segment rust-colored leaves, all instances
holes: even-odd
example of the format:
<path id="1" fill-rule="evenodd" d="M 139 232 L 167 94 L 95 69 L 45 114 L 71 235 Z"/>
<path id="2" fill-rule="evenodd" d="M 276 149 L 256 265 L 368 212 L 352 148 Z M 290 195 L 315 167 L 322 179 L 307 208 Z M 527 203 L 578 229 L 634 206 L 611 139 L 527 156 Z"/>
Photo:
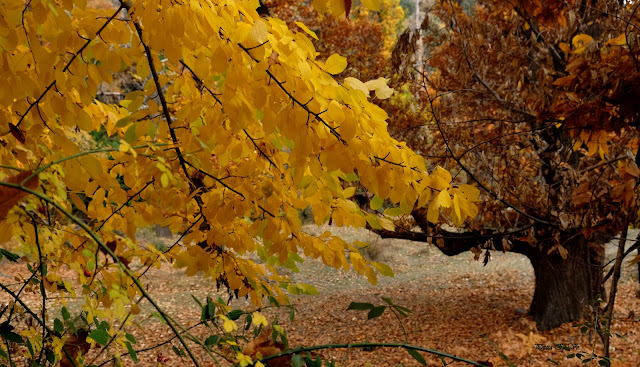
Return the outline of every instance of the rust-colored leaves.
<path id="1" fill-rule="evenodd" d="M 5 186 L 0 186 L 0 221 L 3 221 L 6 217 L 9 211 L 23 198 L 28 194 L 27 192 L 16 188 Z M 22 182 L 32 175 L 32 171 L 24 171 L 16 175 L 9 177 L 5 182 L 16 184 L 22 183 L 24 187 L 34 190 L 37 187 L 39 183 L 37 175 L 35 175 L 25 182 Z"/>

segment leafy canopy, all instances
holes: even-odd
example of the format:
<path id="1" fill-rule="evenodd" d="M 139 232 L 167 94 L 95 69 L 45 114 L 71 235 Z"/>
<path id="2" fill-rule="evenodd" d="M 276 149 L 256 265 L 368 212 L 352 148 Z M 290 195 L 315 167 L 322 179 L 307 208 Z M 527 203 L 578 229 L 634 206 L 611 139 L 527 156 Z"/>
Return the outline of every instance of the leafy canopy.
<path id="1" fill-rule="evenodd" d="M 286 303 L 286 293 L 313 293 L 314 287 L 289 283 L 277 270 L 282 266 L 295 269 L 301 255 L 321 259 L 326 265 L 354 269 L 375 284 L 377 273 L 393 274 L 387 266 L 365 260 L 354 246 L 328 233 L 315 237 L 302 231 L 298 211 L 311 206 L 316 223 L 394 229 L 390 219 L 365 212 L 349 199 L 355 194 L 354 182 L 360 181 L 368 191 L 398 206 L 387 212 L 393 215 L 408 214 L 416 204 L 424 206 L 435 196 L 430 208 L 434 221 L 442 208 L 457 224 L 474 215 L 477 192 L 470 187 L 451 187 L 451 176 L 442 168 L 429 175 L 423 159 L 387 133 L 385 112 L 367 100 L 372 91 L 379 97 L 391 94 L 383 81 L 365 83 L 353 78 L 341 82 L 336 78 L 347 67 L 345 58 L 336 54 L 320 61 L 310 39 L 315 34 L 311 30 L 292 31 L 279 19 L 258 17 L 258 1 L 126 1 L 116 9 L 92 9 L 84 1 L 8 0 L 0 9 L 0 64 L 7 87 L 0 90 L 0 219 L 0 243 L 23 255 L 44 293 L 61 293 L 84 298 L 82 309 L 87 320 L 106 320 L 88 337 L 95 341 L 115 336 L 122 347 L 127 341 L 112 325 L 132 322 L 129 313 L 138 314 L 137 297 L 145 297 L 176 332 L 178 325 L 146 294 L 141 277 L 147 268 L 168 260 L 191 276 L 199 273 L 239 297 L 248 297 L 258 305 L 264 296 Z M 111 83 L 123 73 L 133 73 L 140 86 L 117 103 L 102 103 L 96 97 L 100 83 Z M 137 241 L 135 229 L 153 225 L 167 226 L 182 239 L 165 252 Z M 25 335 L 35 347 L 24 352 L 33 358 L 43 346 L 42 333 L 32 327 Z M 94 149 L 88 133 L 101 130 L 116 146 Z M 315 5 L 338 14 L 345 11 L 339 1 L 314 1 Z M 53 337 L 57 359 L 61 358 L 62 341 Z M 20 192 L 31 194 L 19 207 Z M 258 263 L 245 255 L 258 254 Z M 26 310 L 36 316 L 44 310 Z M 380 2 L 367 1 L 372 9 Z"/>

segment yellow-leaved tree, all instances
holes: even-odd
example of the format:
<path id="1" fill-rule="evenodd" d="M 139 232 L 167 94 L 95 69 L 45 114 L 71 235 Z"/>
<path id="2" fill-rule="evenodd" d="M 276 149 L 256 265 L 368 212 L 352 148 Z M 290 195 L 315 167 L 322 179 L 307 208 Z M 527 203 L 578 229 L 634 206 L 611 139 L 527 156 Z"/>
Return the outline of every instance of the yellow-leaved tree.
<path id="1" fill-rule="evenodd" d="M 309 37 L 316 37 L 312 31 L 294 32 L 278 19 L 258 16 L 258 0 L 124 1 L 112 9 L 91 9 L 85 0 L 6 0 L 0 7 L 0 66 L 4 81 L 0 93 L 0 236 L 2 256 L 16 261 L 18 253 L 32 274 L 22 285 L 0 284 L 12 302 L 2 306 L 0 364 L 26 360 L 44 364 L 83 365 L 82 354 L 97 343 L 119 361 L 123 353 L 136 358 L 125 326 L 135 320 L 140 300 L 151 303 L 197 366 L 192 346 L 211 347 L 192 336 L 153 300 L 143 285 L 144 270 L 168 260 L 191 276 L 198 273 L 260 306 L 265 297 L 286 304 L 288 293 L 314 292 L 311 286 L 292 284 L 277 273 L 293 253 L 321 259 L 327 266 L 352 268 L 375 283 L 377 274 L 393 275 L 388 266 L 365 260 L 354 246 L 330 234 L 314 236 L 301 231 L 300 210 L 310 207 L 317 224 L 394 229 L 390 219 L 369 214 L 351 201 L 357 180 L 369 191 L 396 205 L 387 213 L 397 216 L 429 203 L 435 221 L 440 210 L 458 223 L 475 214 L 476 189 L 451 186 L 451 175 L 440 169 L 429 175 L 422 158 L 387 134 L 386 113 L 367 99 L 391 93 L 382 80 L 366 83 L 353 78 L 339 80 L 347 60 L 336 54 L 319 61 Z M 96 98 L 100 83 L 110 83 L 124 69 L 133 72 L 140 86 L 115 104 L 100 103 Z M 182 239 L 164 252 L 137 242 L 135 229 L 152 225 L 166 226 Z M 64 301 L 65 297 L 83 298 L 82 315 L 92 326 L 87 330 L 75 330 Z M 219 320 L 225 333 L 233 333 L 235 325 L 224 304 L 216 304 L 204 318 Z M 43 299 L 37 307 L 22 301 L 24 285 L 33 283 Z M 344 14 L 346 1 L 313 1 L 321 10 Z M 95 148 L 87 137 L 98 130 L 115 142 L 113 146 Z M 15 327 L 18 315 L 31 317 L 31 326 L 20 331 Z M 226 358 L 245 366 L 250 358 L 239 353 Z M 253 261 L 246 254 L 258 254 L 261 261 Z M 13 342 L 26 347 L 11 348 Z"/>

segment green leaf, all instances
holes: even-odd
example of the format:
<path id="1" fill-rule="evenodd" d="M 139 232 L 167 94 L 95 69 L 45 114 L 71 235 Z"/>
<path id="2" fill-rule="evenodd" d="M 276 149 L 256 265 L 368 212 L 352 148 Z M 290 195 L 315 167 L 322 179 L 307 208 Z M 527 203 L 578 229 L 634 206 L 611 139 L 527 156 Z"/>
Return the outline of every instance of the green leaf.
<path id="1" fill-rule="evenodd" d="M 135 363 L 138 363 L 138 360 L 137 355 L 130 342 L 126 342 L 125 344 L 127 348 L 128 352 L 132 359 Z"/>
<path id="2" fill-rule="evenodd" d="M 312 357 L 311 353 L 309 352 L 306 353 L 305 362 L 307 367 L 322 367 L 322 361 L 320 356 L 318 355 L 315 360 Z"/>
<path id="3" fill-rule="evenodd" d="M 210 300 L 208 300 L 207 303 L 207 318 L 210 319 L 214 318 L 215 316 L 215 303 Z"/>
<path id="4" fill-rule="evenodd" d="M 363 303 L 351 302 L 347 309 L 348 310 L 369 310 L 375 307 L 370 303 Z"/>
<path id="5" fill-rule="evenodd" d="M 55 361 L 55 353 L 53 350 L 49 349 L 45 349 L 45 357 L 48 362 L 53 365 Z"/>
<path id="6" fill-rule="evenodd" d="M 279 303 L 273 296 L 269 296 L 268 299 L 270 303 L 277 307 L 280 307 Z"/>
<path id="7" fill-rule="evenodd" d="M 249 327 L 250 329 L 252 323 L 252 319 L 253 319 L 251 314 L 248 314 L 246 318 L 246 322 L 244 330 L 249 330 Z"/>
<path id="8" fill-rule="evenodd" d="M 172 346 L 172 349 L 174 353 L 180 357 L 185 357 L 186 355 L 183 349 L 179 348 L 175 347 L 177 346 Z"/>
<path id="9" fill-rule="evenodd" d="M 69 320 L 71 317 L 69 312 L 67 308 L 66 307 L 62 307 L 61 314 L 64 320 Z"/>
<path id="10" fill-rule="evenodd" d="M 11 331 L 11 332 L 6 333 L 4 336 L 6 340 L 19 344 L 24 344 L 24 341 L 22 337 L 18 334 Z"/>
<path id="11" fill-rule="evenodd" d="M 219 336 L 217 335 L 210 335 L 205 341 L 205 345 L 209 347 L 217 344 L 219 339 Z"/>
<path id="12" fill-rule="evenodd" d="M 411 313 L 413 312 L 409 309 L 405 307 L 397 305 L 392 306 L 398 311 L 402 311 L 406 313 Z"/>
<path id="13" fill-rule="evenodd" d="M 164 318 L 159 312 L 156 311 L 151 313 L 151 317 L 154 317 L 158 319 L 163 323 L 166 324 L 166 320 Z"/>
<path id="14" fill-rule="evenodd" d="M 358 181 L 359 179 L 358 175 L 357 174 L 352 172 L 353 173 L 346 174 L 344 180 L 350 182 Z"/>
<path id="15" fill-rule="evenodd" d="M 230 320 L 234 321 L 241 317 L 240 316 L 245 313 L 241 310 L 235 309 L 237 310 L 233 310 L 228 313 L 227 316 Z"/>
<path id="16" fill-rule="evenodd" d="M 99 344 L 103 346 L 107 344 L 109 339 L 109 335 L 105 329 L 97 329 L 92 331 L 89 335 L 89 337 L 90 337 Z"/>
<path id="17" fill-rule="evenodd" d="M 62 333 L 64 330 L 64 326 L 61 320 L 57 318 L 55 318 L 54 321 L 54 331 L 59 332 L 57 333 Z"/>
<path id="18" fill-rule="evenodd" d="M 393 207 L 385 210 L 384 213 L 385 214 L 391 217 L 397 217 L 403 215 L 403 212 L 401 208 L 397 207 Z"/>
<path id="19" fill-rule="evenodd" d="M 419 352 L 413 349 L 405 348 L 410 355 L 418 362 L 423 365 L 426 366 L 426 361 Z"/>
<path id="20" fill-rule="evenodd" d="M 597 363 L 601 366 L 608 367 L 610 366 L 610 362 L 609 361 L 605 359 L 602 359 Z"/>
<path id="21" fill-rule="evenodd" d="M 17 261 L 20 257 L 19 255 L 12 253 L 4 249 L 0 249 L 0 259 L 2 259 L 2 255 L 12 262 L 17 262 Z"/>
<path id="22" fill-rule="evenodd" d="M 128 340 L 133 344 L 137 343 L 136 342 L 135 337 L 132 335 L 128 333 L 125 336 L 127 340 Z"/>
<path id="23" fill-rule="evenodd" d="M 191 296 L 196 303 L 202 308 L 203 306 L 201 302 L 193 295 L 191 295 Z"/>
<path id="24" fill-rule="evenodd" d="M 372 308 L 368 314 L 367 317 L 369 319 L 375 318 L 381 316 L 385 310 L 387 306 L 378 306 L 373 308 Z"/>
<path id="25" fill-rule="evenodd" d="M 27 338 L 25 341 L 27 347 L 29 351 L 29 352 L 32 356 L 35 355 L 34 352 L 33 347 L 29 339 Z"/>
<path id="26" fill-rule="evenodd" d="M 384 200 L 380 197 L 377 195 L 376 194 L 370 202 L 370 206 L 372 210 L 377 210 L 381 208 L 384 202 Z"/>
<path id="27" fill-rule="evenodd" d="M 304 361 L 302 355 L 298 354 L 296 354 L 292 357 L 291 362 L 291 367 L 304 367 Z"/>
<path id="28" fill-rule="evenodd" d="M 382 297 L 380 298 L 390 306 L 393 306 L 393 303 L 391 299 L 387 297 Z"/>

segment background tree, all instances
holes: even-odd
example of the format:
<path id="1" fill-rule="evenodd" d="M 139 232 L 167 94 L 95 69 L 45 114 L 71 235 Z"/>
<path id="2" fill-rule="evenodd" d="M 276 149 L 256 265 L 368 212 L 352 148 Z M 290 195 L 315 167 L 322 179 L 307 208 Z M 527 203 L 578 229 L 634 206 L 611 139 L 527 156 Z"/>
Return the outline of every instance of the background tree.
<path id="1" fill-rule="evenodd" d="M 638 137 L 636 127 L 639 115 L 640 71 L 637 31 L 639 4 L 614 1 L 479 1 L 471 12 L 466 12 L 454 1 L 441 1 L 433 8 L 424 43 L 438 46 L 425 55 L 426 68 L 419 77 L 424 105 L 432 111 L 433 123 L 425 125 L 390 124 L 397 137 L 408 136 L 412 148 L 453 173 L 454 182 L 478 184 L 484 198 L 477 217 L 466 225 L 464 233 L 453 233 L 433 225 L 441 219 L 439 211 L 416 209 L 405 231 L 386 235 L 428 241 L 432 238 L 445 254 L 452 255 L 471 250 L 479 257 L 484 250 L 485 261 L 489 261 L 490 249 L 522 253 L 531 260 L 536 276 L 535 292 L 529 310 L 541 331 L 584 316 L 590 301 L 604 294 L 603 260 L 604 245 L 638 221 Z M 411 222 L 417 224 L 422 231 L 410 231 Z"/>
<path id="2" fill-rule="evenodd" d="M 0 10 L 0 64 L 7 87 L 0 89 L 0 241 L 3 256 L 15 261 L 19 252 L 30 275 L 22 284 L 0 286 L 15 302 L 0 309 L 5 346 L 0 347 L 0 359 L 70 364 L 83 363 L 75 354 L 97 343 L 118 360 L 128 353 L 135 361 L 127 328 L 140 313 L 139 302 L 148 302 L 172 330 L 194 365 L 200 365 L 191 348 L 195 345 L 211 354 L 211 345 L 195 337 L 155 302 L 142 283 L 147 269 L 168 260 L 191 275 L 200 274 L 228 291 L 229 297 L 245 297 L 260 306 L 265 298 L 276 304 L 287 303 L 286 293 L 314 293 L 313 286 L 293 284 L 277 272 L 284 267 L 295 268 L 300 253 L 331 266 L 355 269 L 375 284 L 378 273 L 393 274 L 387 266 L 364 259 L 355 246 L 327 233 L 317 237 L 303 232 L 297 210 L 312 207 L 315 222 L 393 229 L 392 221 L 364 212 L 350 200 L 356 189 L 349 183 L 358 181 L 377 196 L 398 204 L 397 213 L 410 213 L 416 201 L 425 206 L 433 196 L 462 203 L 463 210 L 452 214 L 459 223 L 475 212 L 471 188 L 452 187 L 444 170 L 429 174 L 423 159 L 387 133 L 385 111 L 368 101 L 369 95 L 388 96 L 391 91 L 383 79 L 366 84 L 354 78 L 333 79 L 347 68 L 346 59 L 334 53 L 321 62 L 310 39 L 317 36 L 300 22 L 300 31 L 292 31 L 278 18 L 261 18 L 256 11 L 259 1 L 191 2 L 120 2 L 116 8 L 92 9 L 83 0 L 54 2 L 7 1 Z M 128 93 L 120 103 L 103 103 L 96 98 L 99 84 L 112 83 L 115 74 L 133 66 L 143 88 Z M 202 309 L 204 321 L 215 321 L 223 336 L 212 342 L 230 340 L 237 326 L 223 301 L 208 300 Z M 164 252 L 138 241 L 135 229 L 152 225 L 166 226 L 181 239 Z M 103 130 L 115 146 L 89 149 L 86 134 Z M 51 298 L 56 293 L 84 298 L 81 313 L 70 316 L 62 297 Z M 23 290 L 30 284 L 35 284 L 43 302 L 34 308 L 21 300 Z M 226 343 L 236 354 L 220 356 L 240 365 L 251 361 L 236 344 Z M 344 2 L 315 3 L 338 15 L 345 13 Z M 16 329 L 20 314 L 33 320 L 25 330 Z M 82 319 L 91 330 L 76 330 L 73 319 Z M 27 345 L 19 350 L 9 349 L 9 341 Z M 264 324 L 256 314 L 253 325 L 260 328 Z M 84 345 L 71 348 L 80 338 Z"/>
<path id="3" fill-rule="evenodd" d="M 388 0 L 380 1 L 378 10 L 373 12 L 361 5 L 353 7 L 348 17 L 343 16 L 335 16 L 329 13 L 321 13 L 315 10 L 310 6 L 311 2 L 287 0 L 268 0 L 263 2 L 273 16 L 286 21 L 289 26 L 294 29 L 299 28 L 294 22 L 301 22 L 316 33 L 317 39 L 312 40 L 320 58 L 326 58 L 333 53 L 337 53 L 347 58 L 348 66 L 341 76 L 346 77 L 355 77 L 361 80 L 366 81 L 388 76 L 391 71 L 389 67 L 392 47 L 398 37 L 405 20 L 405 14 L 398 0 Z"/>

